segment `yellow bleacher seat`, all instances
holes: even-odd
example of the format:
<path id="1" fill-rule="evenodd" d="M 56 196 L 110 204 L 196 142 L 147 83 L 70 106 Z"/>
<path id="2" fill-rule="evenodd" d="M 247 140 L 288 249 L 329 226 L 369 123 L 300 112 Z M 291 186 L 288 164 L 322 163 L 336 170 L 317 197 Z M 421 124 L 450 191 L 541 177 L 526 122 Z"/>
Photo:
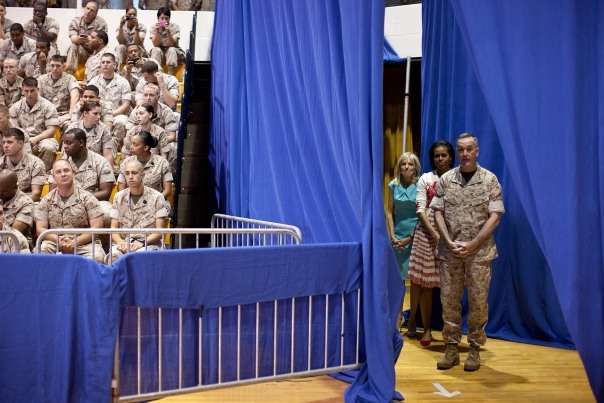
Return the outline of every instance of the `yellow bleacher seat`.
<path id="1" fill-rule="evenodd" d="M 118 191 L 118 182 L 116 181 L 113 186 L 112 191 L 110 196 L 110 200 L 112 203 L 115 195 Z"/>
<path id="2" fill-rule="evenodd" d="M 164 236 L 164 240 L 165 244 L 169 244 L 170 242 L 170 234 L 165 234 Z M 169 218 L 166 220 L 165 221 L 164 228 L 170 228 L 171 219 Z"/>
<path id="3" fill-rule="evenodd" d="M 181 113 L 181 104 L 179 101 L 176 106 L 176 111 L 180 113 Z"/>
<path id="4" fill-rule="evenodd" d="M 85 75 L 85 68 L 86 70 L 85 64 L 78 64 L 78 66 L 75 72 L 74 71 L 74 76 L 78 82 L 83 80 Z"/>
<path id="5" fill-rule="evenodd" d="M 121 160 L 121 152 L 118 152 L 116 158 L 116 165 L 118 165 L 119 167 Z"/>
<path id="6" fill-rule="evenodd" d="M 59 160 L 61 156 L 61 151 L 58 151 L 56 155 L 55 161 Z"/>
<path id="7" fill-rule="evenodd" d="M 172 185 L 172 191 L 170 195 L 167 200 L 169 201 L 170 205 L 170 206 L 174 206 L 174 196 L 175 186 L 173 182 Z"/>
<path id="8" fill-rule="evenodd" d="M 184 84 L 183 82 L 179 82 L 179 100 L 182 100 L 184 92 Z"/>
<path id="9" fill-rule="evenodd" d="M 59 127 L 57 127 L 55 133 L 54 137 L 56 141 L 60 144 L 61 142 L 61 131 Z"/>
<path id="10" fill-rule="evenodd" d="M 49 184 L 47 180 L 44 185 L 41 193 L 41 197 L 43 197 L 49 193 L 50 189 L 49 188 Z"/>
<path id="11" fill-rule="evenodd" d="M 175 68 L 174 75 L 180 83 L 181 82 L 183 81 L 183 73 L 185 70 L 185 65 L 183 64 L 181 65 L 179 65 Z M 162 68 L 165 74 L 166 73 L 168 72 L 168 68 L 166 65 L 162 65 Z"/>

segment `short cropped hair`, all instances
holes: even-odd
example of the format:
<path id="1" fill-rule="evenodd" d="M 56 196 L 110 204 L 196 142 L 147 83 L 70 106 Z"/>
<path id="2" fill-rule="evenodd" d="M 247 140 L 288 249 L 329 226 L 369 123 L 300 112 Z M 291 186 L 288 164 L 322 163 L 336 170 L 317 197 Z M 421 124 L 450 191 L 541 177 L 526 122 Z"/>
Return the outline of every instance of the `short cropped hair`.
<path id="1" fill-rule="evenodd" d="M 23 80 L 22 85 L 22 87 L 28 86 L 31 87 L 38 87 L 38 81 L 36 78 L 32 77 L 27 77 Z"/>
<path id="2" fill-rule="evenodd" d="M 51 61 L 57 61 L 63 63 L 64 63 L 64 60 L 62 56 L 58 54 L 54 54 L 56 55 L 52 55 L 49 59 Z"/>
<path id="3" fill-rule="evenodd" d="M 456 147 L 458 142 L 458 141 L 465 138 L 473 138 L 475 143 L 476 147 L 478 147 L 478 138 L 473 135 L 469 133 L 463 133 L 457 137 L 456 142 Z"/>
<path id="4" fill-rule="evenodd" d="M 65 134 L 73 134 L 74 138 L 77 140 L 81 140 L 86 144 L 87 137 L 85 132 L 81 129 L 77 128 L 73 128 L 66 131 Z"/>
<path id="5" fill-rule="evenodd" d="M 97 37 L 103 40 L 104 45 L 108 45 L 109 40 L 108 36 L 106 32 L 101 30 L 96 30 L 92 32 L 95 32 L 97 36 Z"/>
<path id="6" fill-rule="evenodd" d="M 141 73 L 145 73 L 152 74 L 158 71 L 158 64 L 152 61 L 147 61 L 145 62 L 144 62 L 142 67 L 141 68 Z"/>
<path id="7" fill-rule="evenodd" d="M 98 98 L 99 94 L 99 88 L 94 85 L 89 85 L 85 86 L 83 91 L 93 91 Z"/>
<path id="8" fill-rule="evenodd" d="M 162 14 L 167 16 L 169 17 L 171 16 L 171 12 L 169 7 L 160 7 L 157 12 L 157 17 L 159 18 Z"/>
<path id="9" fill-rule="evenodd" d="M 116 61 L 115 55 L 113 53 L 107 52 L 102 55 L 101 59 L 106 57 L 111 59 L 113 63 L 114 62 Z"/>
<path id="10" fill-rule="evenodd" d="M 43 43 L 48 47 L 50 48 L 50 41 L 46 38 L 40 36 L 36 38 L 36 42 Z"/>
<path id="11" fill-rule="evenodd" d="M 9 128 L 3 132 L 2 133 L 2 137 L 14 137 L 18 141 L 25 141 L 25 137 L 23 132 L 21 129 L 12 127 L 10 128 Z"/>
<path id="12" fill-rule="evenodd" d="M 0 104 L 0 116 L 8 116 L 9 114 L 9 108 L 3 104 Z M 1 7 L 1 3 L 0 5 Z"/>
<path id="13" fill-rule="evenodd" d="M 11 25 L 10 30 L 10 31 L 23 32 L 24 32 L 24 30 L 23 26 L 19 23 L 15 23 Z"/>
<path id="14" fill-rule="evenodd" d="M 154 83 L 149 83 L 145 84 L 143 89 L 145 88 L 149 88 L 153 90 L 153 91 L 159 95 L 160 94 L 160 90 L 159 86 Z"/>

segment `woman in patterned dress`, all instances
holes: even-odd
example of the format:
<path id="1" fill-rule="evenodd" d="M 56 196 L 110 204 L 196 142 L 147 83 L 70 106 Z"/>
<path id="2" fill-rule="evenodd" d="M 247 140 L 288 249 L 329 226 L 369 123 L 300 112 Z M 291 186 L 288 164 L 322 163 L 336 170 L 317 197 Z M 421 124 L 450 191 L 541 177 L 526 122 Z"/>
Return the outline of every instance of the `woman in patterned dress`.
<path id="1" fill-rule="evenodd" d="M 440 279 L 439 262 L 434 253 L 439 237 L 434 220 L 434 211 L 428 207 L 435 193 L 436 185 L 441 175 L 453 168 L 455 152 L 452 145 L 448 141 L 439 140 L 432 145 L 429 150 L 430 165 L 433 171 L 423 174 L 418 182 L 416 202 L 416 213 L 419 221 L 415 230 L 414 242 L 410 258 L 408 277 L 411 283 L 410 300 L 410 314 L 408 324 L 408 337 L 414 337 L 416 330 L 416 315 L 418 304 L 421 308 L 422 319 L 424 326 L 424 333 L 420 343 L 424 346 L 428 346 L 431 341 L 431 332 L 430 327 L 432 304 L 432 291 L 434 287 L 440 287 Z"/>

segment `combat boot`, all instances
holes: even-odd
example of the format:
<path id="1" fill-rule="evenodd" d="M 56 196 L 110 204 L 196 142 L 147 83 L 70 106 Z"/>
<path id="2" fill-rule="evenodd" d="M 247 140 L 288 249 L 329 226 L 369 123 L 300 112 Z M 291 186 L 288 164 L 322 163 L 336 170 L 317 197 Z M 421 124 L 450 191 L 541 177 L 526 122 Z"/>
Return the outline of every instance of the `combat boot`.
<path id="1" fill-rule="evenodd" d="M 447 344 L 447 348 L 444 356 L 438 360 L 437 365 L 437 369 L 449 369 L 456 365 L 460 365 L 460 360 L 457 345 L 455 344 Z"/>
<path id="2" fill-rule="evenodd" d="M 468 356 L 464 364 L 464 370 L 467 371 L 475 371 L 479 369 L 480 367 L 480 361 L 479 348 L 476 347 L 472 345 L 470 345 Z"/>

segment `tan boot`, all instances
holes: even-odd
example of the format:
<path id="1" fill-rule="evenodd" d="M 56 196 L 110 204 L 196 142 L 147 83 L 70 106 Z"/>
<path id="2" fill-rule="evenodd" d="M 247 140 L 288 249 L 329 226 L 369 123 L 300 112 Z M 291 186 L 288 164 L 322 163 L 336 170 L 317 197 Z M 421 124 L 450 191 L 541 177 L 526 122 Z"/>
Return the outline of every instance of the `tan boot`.
<path id="1" fill-rule="evenodd" d="M 437 369 L 449 369 L 456 365 L 459 365 L 460 361 L 457 345 L 453 344 L 447 344 L 447 348 L 444 356 L 438 360 L 437 365 Z"/>
<path id="2" fill-rule="evenodd" d="M 480 362 L 479 347 L 474 347 L 476 346 L 471 345 L 469 351 L 468 356 L 464 364 L 464 370 L 467 371 L 475 371 L 479 369 L 480 367 Z"/>
<path id="3" fill-rule="evenodd" d="M 175 66 L 168 66 L 168 75 L 170 75 L 174 76 Z"/>

